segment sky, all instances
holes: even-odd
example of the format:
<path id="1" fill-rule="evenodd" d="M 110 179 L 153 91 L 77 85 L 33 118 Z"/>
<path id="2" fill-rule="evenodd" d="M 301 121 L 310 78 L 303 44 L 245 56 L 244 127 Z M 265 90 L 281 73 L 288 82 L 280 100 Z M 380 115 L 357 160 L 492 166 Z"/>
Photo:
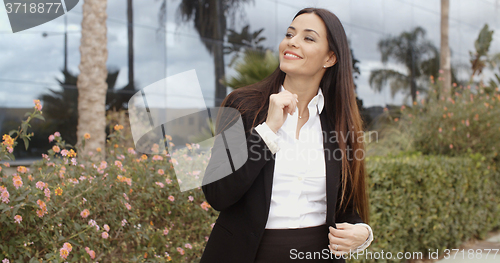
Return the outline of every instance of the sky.
<path id="1" fill-rule="evenodd" d="M 238 31 L 249 23 L 251 32 L 263 28 L 262 35 L 267 38 L 261 45 L 276 51 L 294 15 L 302 8 L 311 6 L 325 8 L 336 14 L 342 22 L 361 71 L 359 78 L 355 80 L 358 94 L 366 106 L 384 106 L 388 104 L 403 104 L 403 95 L 399 94 L 392 98 L 388 89 L 380 93 L 373 92 L 368 83 L 371 70 L 381 68 L 392 68 L 404 72 L 404 68 L 392 61 L 382 65 L 376 42 L 385 37 L 394 36 L 420 25 L 427 31 L 427 38 L 439 48 L 440 38 L 440 0 L 319 0 L 308 1 L 296 0 L 253 0 L 243 4 L 235 20 L 228 19 L 228 27 Z M 213 106 L 214 78 L 213 59 L 202 43 L 191 22 L 179 26 L 174 16 L 180 0 L 167 0 L 167 12 L 166 31 L 159 28 L 158 19 L 160 0 L 134 1 L 134 18 L 135 72 L 137 86 L 142 89 L 166 77 L 195 69 L 207 107 Z M 39 95 L 48 92 L 48 88 L 59 89 L 55 78 L 62 79 L 64 17 L 60 17 L 39 26 L 13 34 L 4 6 L 0 4 L 0 107 L 30 107 Z M 466 70 L 469 66 L 469 51 L 473 51 L 475 39 L 485 22 L 496 32 L 490 50 L 491 54 L 500 52 L 500 0 L 450 0 L 450 47 L 452 51 L 452 64 L 463 68 L 462 75 L 467 78 Z M 126 7 L 125 1 L 108 0 L 107 19 L 108 54 L 107 67 L 121 70 L 115 88 L 121 88 L 128 83 Z M 83 0 L 74 9 L 67 13 L 68 27 L 68 69 L 77 74 L 80 61 L 79 50 Z M 226 67 L 226 74 L 231 77 L 235 73 L 233 69 Z M 225 65 L 229 63 L 233 55 L 225 55 Z M 169 106 L 189 106 L 178 102 Z M 179 96 L 189 96 L 188 92 L 181 92 Z M 486 77 L 491 76 L 491 71 L 486 70 Z M 42 36 L 43 31 L 47 33 L 47 37 Z"/>

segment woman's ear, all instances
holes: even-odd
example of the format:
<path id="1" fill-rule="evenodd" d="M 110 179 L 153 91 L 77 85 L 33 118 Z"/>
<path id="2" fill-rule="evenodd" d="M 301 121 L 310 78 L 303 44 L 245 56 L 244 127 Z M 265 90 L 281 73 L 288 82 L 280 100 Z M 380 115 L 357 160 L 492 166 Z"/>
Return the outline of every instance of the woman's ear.
<path id="1" fill-rule="evenodd" d="M 328 60 L 327 61 L 327 67 L 330 67 L 336 64 L 337 63 L 337 59 L 333 51 L 330 51 L 329 54 L 330 55 Z"/>

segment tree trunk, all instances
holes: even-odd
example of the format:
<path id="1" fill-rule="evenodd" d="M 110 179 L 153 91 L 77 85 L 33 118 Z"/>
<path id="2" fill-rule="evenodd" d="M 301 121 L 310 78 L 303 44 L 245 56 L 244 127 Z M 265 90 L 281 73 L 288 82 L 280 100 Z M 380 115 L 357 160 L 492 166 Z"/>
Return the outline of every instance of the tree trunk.
<path id="1" fill-rule="evenodd" d="M 227 94 L 226 90 L 226 86 L 222 84 L 220 80 L 224 77 L 225 73 L 224 63 L 223 48 L 223 35 L 221 23 L 221 19 L 226 19 L 222 12 L 222 4 L 220 0 L 215 0 L 216 15 L 217 23 L 214 38 L 217 42 L 212 45 L 213 49 L 215 70 L 215 107 L 219 106 Z"/>
<path id="2" fill-rule="evenodd" d="M 105 130 L 106 123 L 105 114 L 105 105 L 107 86 L 106 80 L 107 74 L 106 62 L 108 57 L 107 46 L 107 31 L 106 22 L 107 16 L 106 12 L 107 0 L 85 0 L 82 7 L 83 11 L 80 52 L 81 54 L 81 61 L 79 67 L 80 72 L 77 82 L 77 86 L 79 94 L 78 99 L 78 110 L 79 116 L 78 120 L 77 133 L 78 141 L 76 146 L 81 147 L 83 138 L 85 133 L 89 133 L 92 137 L 86 141 L 84 150 L 77 153 L 80 155 L 87 155 L 89 151 L 94 153 L 92 160 L 97 161 L 96 154 L 96 148 L 100 148 L 104 158 L 106 137 Z"/>
<path id="3" fill-rule="evenodd" d="M 442 76 L 443 80 L 442 81 L 442 95 L 446 97 L 449 95 L 452 95 L 453 91 L 451 89 L 451 67 L 449 41 L 449 0 L 441 0 L 441 32 L 440 55 L 440 67 L 443 71 Z"/>
<path id="4" fill-rule="evenodd" d="M 127 0 L 127 11 L 128 33 L 128 71 L 129 86 L 132 87 L 134 86 L 134 45 L 133 38 L 134 34 L 133 23 L 133 5 L 132 0 Z"/>

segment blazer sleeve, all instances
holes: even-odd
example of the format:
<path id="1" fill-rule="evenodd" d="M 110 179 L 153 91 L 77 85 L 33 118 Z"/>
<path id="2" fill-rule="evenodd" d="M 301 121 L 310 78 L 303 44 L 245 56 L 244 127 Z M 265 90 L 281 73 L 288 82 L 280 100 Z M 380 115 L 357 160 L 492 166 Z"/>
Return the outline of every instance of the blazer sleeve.
<path id="1" fill-rule="evenodd" d="M 208 180 L 211 178 L 219 178 L 227 166 L 221 158 L 210 158 L 204 175 L 202 189 L 207 201 L 215 210 L 220 211 L 224 210 L 239 201 L 252 185 L 255 180 L 264 166 L 271 157 L 274 158 L 273 154 L 257 131 L 252 127 L 249 132 L 248 126 L 252 123 L 246 119 L 249 116 L 241 115 L 244 125 L 246 141 L 241 142 L 239 149 L 247 149 L 248 157 L 246 161 L 241 167 L 230 174 L 217 180 Z M 225 144 L 215 143 L 211 151 L 211 156 L 219 156 L 226 155 L 226 148 L 219 146 Z M 225 107 L 233 107 L 238 104 L 234 101 L 226 103 Z M 206 185 L 205 180 L 212 181 Z M 221 139 L 219 135 L 216 139 Z"/>
<path id="2" fill-rule="evenodd" d="M 336 219 L 335 222 L 338 223 L 342 223 L 347 222 L 353 224 L 360 223 L 364 223 L 359 214 L 354 208 L 354 204 L 353 199 L 355 198 L 351 197 L 351 198 L 347 204 L 345 212 L 343 206 L 342 208 L 339 206 L 341 201 L 342 191 L 343 189 L 342 182 L 340 182 L 337 201 Z M 344 198 L 348 198 L 351 193 L 351 190 L 348 190 Z M 344 199 L 345 202 L 348 199 Z"/>

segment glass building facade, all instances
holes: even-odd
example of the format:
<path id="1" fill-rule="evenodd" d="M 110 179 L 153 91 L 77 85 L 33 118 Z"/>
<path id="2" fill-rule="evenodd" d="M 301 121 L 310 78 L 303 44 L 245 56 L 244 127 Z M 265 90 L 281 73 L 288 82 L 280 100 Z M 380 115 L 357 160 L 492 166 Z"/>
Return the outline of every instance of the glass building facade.
<path id="1" fill-rule="evenodd" d="M 255 0 L 227 1 L 221 0 L 226 28 L 240 32 L 246 25 L 253 32 L 263 29 L 260 35 L 266 38 L 258 44 L 275 52 L 294 16 L 300 9 L 307 7 L 326 8 L 338 16 L 344 26 L 360 71 L 356 81 L 358 98 L 363 101 L 364 107 L 383 107 L 389 104 L 401 105 L 405 94 L 398 94 L 392 99 L 389 88 L 376 93 L 369 85 L 370 72 L 375 69 L 391 68 L 404 73 L 407 68 L 393 60 L 382 64 L 378 43 L 381 39 L 397 36 L 416 27 L 422 27 L 426 33 L 425 37 L 439 49 L 440 43 L 440 0 L 323 0 L 311 1 L 289 0 Z M 34 105 L 32 100 L 44 95 L 63 90 L 58 80 L 64 82 L 63 68 L 65 59 L 64 49 L 67 45 L 67 68 L 75 77 L 79 71 L 80 55 L 79 51 L 83 0 L 76 7 L 65 15 L 39 26 L 12 34 L 5 6 L 0 6 L 0 132 L 5 133 Z M 135 85 L 136 91 L 164 78 L 189 70 L 195 69 L 207 106 L 214 106 L 215 74 L 214 58 L 202 40 L 217 45 L 230 46 L 226 31 L 222 41 L 200 36 L 211 34 L 196 29 L 194 20 L 197 14 L 193 9 L 191 20 L 180 24 L 180 5 L 191 6 L 187 0 L 157 0 L 153 1 L 133 1 L 134 57 Z M 482 27 L 486 24 L 495 31 L 490 49 L 491 54 L 500 52 L 500 0 L 450 0 L 449 38 L 452 66 L 456 68 L 459 79 L 466 80 L 470 77 L 470 51 L 474 51 L 474 43 Z M 128 83 L 128 67 L 127 12 L 126 1 L 108 0 L 107 14 L 108 54 L 107 64 L 110 71 L 119 71 L 114 88 L 118 94 Z M 225 76 L 232 76 L 237 72 L 229 64 L 235 53 L 224 55 Z M 485 69 L 484 77 L 486 81 L 494 73 L 498 73 L 498 69 Z M 45 132 L 39 132 L 41 137 L 55 132 L 44 126 Z M 76 89 L 75 85 L 67 84 L 67 90 Z M 180 97 L 190 95 L 179 92 Z M 67 31 L 67 43 L 63 40 Z M 206 0 L 207 4 L 215 2 Z"/>

